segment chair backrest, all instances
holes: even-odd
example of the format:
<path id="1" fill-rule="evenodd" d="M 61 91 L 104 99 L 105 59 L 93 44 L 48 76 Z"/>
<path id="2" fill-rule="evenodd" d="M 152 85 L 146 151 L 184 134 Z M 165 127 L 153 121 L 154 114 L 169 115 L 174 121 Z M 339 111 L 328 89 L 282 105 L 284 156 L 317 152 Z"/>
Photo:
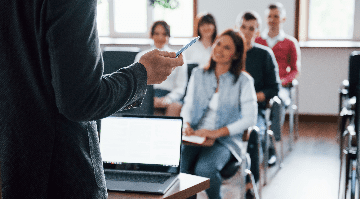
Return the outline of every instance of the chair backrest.
<path id="1" fill-rule="evenodd" d="M 109 74 L 121 68 L 131 65 L 134 61 L 135 58 L 137 54 L 141 51 L 140 48 L 134 47 L 104 47 L 103 50 L 104 70 L 104 74 Z"/>
<path id="2" fill-rule="evenodd" d="M 193 63 L 189 62 L 191 63 L 187 63 L 187 68 L 188 66 L 187 70 L 188 76 L 187 81 L 188 81 L 185 89 L 185 93 L 184 97 L 185 97 L 187 90 L 188 85 L 192 72 L 193 69 L 198 66 L 198 63 L 193 62 L 195 63 Z"/>
<path id="3" fill-rule="evenodd" d="M 360 51 L 353 51 L 350 56 L 349 61 L 349 72 L 348 76 L 349 84 L 349 91 L 348 93 L 350 98 L 357 95 L 356 94 L 357 88 L 359 84 L 360 73 Z"/>
<path id="4" fill-rule="evenodd" d="M 197 64 L 199 63 L 187 63 L 188 68 L 187 73 L 188 71 L 188 82 L 191 76 L 192 70 L 199 65 Z"/>
<path id="5" fill-rule="evenodd" d="M 250 157 L 251 161 L 251 165 L 250 169 L 254 176 L 255 182 L 258 182 L 260 177 L 260 161 L 259 156 L 260 158 L 260 154 L 259 147 L 260 149 L 259 136 L 259 131 L 260 131 L 258 127 L 254 128 L 252 128 L 249 138 L 248 142 L 247 151 Z"/>
<path id="6" fill-rule="evenodd" d="M 356 151 L 357 157 L 357 172 L 357 176 L 356 176 L 358 180 L 357 180 L 359 183 L 360 175 L 360 141 L 360 108 L 360 104 L 358 103 L 356 103 L 355 117 L 355 129 L 357 141 L 357 153 Z M 357 94 L 356 96 L 358 102 L 360 98 L 360 86 L 357 90 Z"/>
<path id="7" fill-rule="evenodd" d="M 353 51 L 350 56 L 349 61 L 348 88 L 348 97 L 349 99 L 356 95 L 355 114 L 354 123 L 357 140 L 357 175 L 359 175 L 360 169 L 360 137 L 359 139 L 360 131 L 360 104 L 358 103 L 360 98 L 360 85 L 359 87 L 360 79 L 360 51 Z"/>
<path id="8" fill-rule="evenodd" d="M 103 50 L 104 70 L 104 74 L 109 74 L 114 72 L 121 68 L 126 67 L 132 64 L 137 54 L 140 52 L 140 48 L 134 47 L 105 47 Z M 141 107 L 135 108 L 130 109 L 117 112 L 117 114 L 138 115 L 154 115 L 154 105 L 153 99 L 154 93 L 152 85 L 148 85 L 146 94 L 143 100 Z"/>
<path id="9" fill-rule="evenodd" d="M 260 148 L 259 141 L 259 128 L 255 126 L 250 128 L 249 129 L 249 130 L 243 134 L 248 134 L 248 136 L 243 136 L 243 139 L 249 139 L 247 140 L 242 140 L 248 142 L 247 149 L 246 149 L 249 154 L 251 161 L 251 165 L 250 169 L 254 176 L 256 183 L 259 179 L 260 172 L 259 167 L 259 146 Z M 229 179 L 234 176 L 241 166 L 241 164 L 233 155 L 229 161 L 220 172 L 221 176 L 225 180 Z"/>
<path id="10" fill-rule="evenodd" d="M 282 106 L 281 101 L 279 97 L 278 96 L 274 96 L 270 101 L 270 112 L 267 116 L 266 120 L 271 120 L 271 129 L 274 133 L 275 140 L 277 141 L 281 141 L 282 123 L 281 125 L 282 110 L 281 112 Z M 266 121 L 267 123 L 269 122 L 270 124 L 270 121 Z"/>

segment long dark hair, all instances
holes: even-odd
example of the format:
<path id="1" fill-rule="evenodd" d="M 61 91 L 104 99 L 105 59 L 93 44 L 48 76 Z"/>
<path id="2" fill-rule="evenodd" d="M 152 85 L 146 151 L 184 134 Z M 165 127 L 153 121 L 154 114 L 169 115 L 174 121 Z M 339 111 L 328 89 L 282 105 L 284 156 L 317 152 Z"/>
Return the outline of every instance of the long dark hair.
<path id="1" fill-rule="evenodd" d="M 200 36 L 200 41 L 202 38 L 202 36 L 199 30 L 201 25 L 206 24 L 211 24 L 215 26 L 214 32 L 212 36 L 212 44 L 213 44 L 217 35 L 217 28 L 216 23 L 214 17 L 210 13 L 206 13 L 206 14 L 201 13 L 197 15 L 197 29 L 196 36 Z"/>
<path id="2" fill-rule="evenodd" d="M 239 77 L 241 72 L 246 70 L 245 69 L 246 53 L 246 48 L 244 44 L 245 39 L 242 33 L 234 30 L 232 29 L 228 29 L 224 31 L 215 39 L 221 38 L 219 37 L 227 35 L 231 37 L 234 43 L 235 47 L 235 51 L 234 55 L 238 58 L 232 61 L 231 66 L 229 70 L 229 72 L 235 76 L 234 83 L 238 80 Z M 205 71 L 208 71 L 215 70 L 216 64 L 216 63 L 211 56 L 209 66 L 204 68 Z"/>

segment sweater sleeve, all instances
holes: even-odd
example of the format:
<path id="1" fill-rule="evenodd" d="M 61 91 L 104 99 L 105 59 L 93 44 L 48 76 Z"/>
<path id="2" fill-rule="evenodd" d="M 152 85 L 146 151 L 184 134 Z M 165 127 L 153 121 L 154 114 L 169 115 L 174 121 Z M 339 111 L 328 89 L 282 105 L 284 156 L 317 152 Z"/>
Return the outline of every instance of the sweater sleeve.
<path id="1" fill-rule="evenodd" d="M 254 125 L 256 125 L 257 119 L 257 102 L 255 90 L 254 86 L 253 81 L 244 81 L 241 87 L 241 94 L 240 98 L 241 108 L 241 118 L 238 120 L 228 125 L 227 126 L 230 136 L 233 135 L 244 132 L 246 130 L 250 127 Z"/>
<path id="2" fill-rule="evenodd" d="M 264 66 L 264 76 L 263 74 L 264 80 L 264 86 L 262 90 L 261 91 L 265 94 L 266 100 L 268 100 L 272 98 L 277 95 L 278 95 L 280 82 L 278 65 L 273 52 L 271 50 L 267 51 L 264 52 L 266 52 L 266 56 Z"/>
<path id="3" fill-rule="evenodd" d="M 296 47 L 297 41 L 296 43 L 295 39 L 291 39 L 287 40 L 289 41 L 288 49 L 289 49 L 287 56 L 288 66 L 290 67 L 290 71 L 286 76 L 283 80 L 282 85 L 285 85 L 293 81 L 297 76 L 299 72 L 300 64 L 300 48 L 298 47 Z"/>
<path id="4" fill-rule="evenodd" d="M 60 0 L 58 1 L 47 1 L 47 7 L 46 22 L 47 26 L 46 35 L 46 41 L 49 48 L 49 55 L 52 79 L 52 85 L 54 89 L 57 107 L 62 114 L 69 119 L 75 121 L 86 121 L 99 119 L 110 115 L 120 109 L 139 106 L 146 91 L 147 77 L 147 73 L 145 67 L 137 62 L 110 75 L 103 76 L 103 61 L 98 38 L 96 19 L 97 0 L 79 0 L 75 1 L 67 0 Z"/>

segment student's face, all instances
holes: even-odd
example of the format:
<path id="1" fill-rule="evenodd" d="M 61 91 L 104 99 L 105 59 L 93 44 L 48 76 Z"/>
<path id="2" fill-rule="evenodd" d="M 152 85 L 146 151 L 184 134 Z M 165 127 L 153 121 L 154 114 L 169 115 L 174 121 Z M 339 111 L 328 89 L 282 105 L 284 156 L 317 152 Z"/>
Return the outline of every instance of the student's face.
<path id="1" fill-rule="evenodd" d="M 267 17 L 266 21 L 267 19 L 267 23 L 269 27 L 270 28 L 279 28 L 281 23 L 285 21 L 285 18 L 283 17 L 281 17 L 281 12 L 276 8 L 274 9 L 269 9 L 268 12 Z"/>
<path id="2" fill-rule="evenodd" d="M 152 36 L 153 41 L 155 46 L 160 49 L 164 47 L 164 45 L 168 43 L 169 38 L 166 34 L 166 32 L 165 28 L 161 25 L 157 25 L 154 30 L 154 34 Z"/>
<path id="3" fill-rule="evenodd" d="M 211 38 L 215 30 L 215 26 L 213 24 L 207 23 L 203 23 L 205 24 L 202 24 L 199 28 L 200 35 L 203 37 L 210 38 Z"/>
<path id="4" fill-rule="evenodd" d="M 222 35 L 224 36 L 220 36 L 215 42 L 212 47 L 212 53 L 211 55 L 213 60 L 217 63 L 226 64 L 231 63 L 233 59 L 235 59 L 236 56 L 234 55 L 236 50 L 235 47 L 235 45 L 233 39 L 228 35 Z"/>
<path id="5" fill-rule="evenodd" d="M 243 18 L 242 23 L 240 27 L 240 30 L 244 35 L 247 42 L 250 42 L 258 36 L 259 32 L 257 20 L 254 19 L 250 20 L 244 20 Z"/>

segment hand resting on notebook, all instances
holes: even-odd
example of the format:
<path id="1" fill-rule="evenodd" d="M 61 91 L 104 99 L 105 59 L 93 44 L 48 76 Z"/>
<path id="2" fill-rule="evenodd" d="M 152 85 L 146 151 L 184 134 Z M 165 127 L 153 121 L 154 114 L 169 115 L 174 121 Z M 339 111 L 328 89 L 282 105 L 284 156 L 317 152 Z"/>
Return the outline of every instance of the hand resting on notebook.
<path id="1" fill-rule="evenodd" d="M 220 135 L 218 131 L 216 131 L 205 129 L 200 129 L 195 131 L 193 130 L 188 122 L 187 121 L 184 125 L 183 132 L 183 141 L 194 144 L 198 145 L 207 146 L 212 146 L 217 137 L 221 137 L 218 135 Z"/>

